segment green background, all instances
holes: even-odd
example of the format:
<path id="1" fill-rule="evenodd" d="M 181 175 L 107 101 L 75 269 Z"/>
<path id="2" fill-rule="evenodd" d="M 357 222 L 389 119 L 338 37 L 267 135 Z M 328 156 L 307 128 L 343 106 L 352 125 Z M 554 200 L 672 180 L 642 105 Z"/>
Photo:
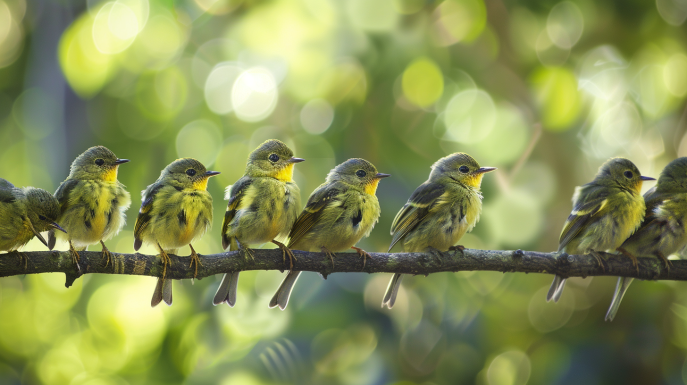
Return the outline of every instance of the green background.
<path id="1" fill-rule="evenodd" d="M 0 0 L 0 176 L 19 186 L 32 185 L 53 191 L 67 175 L 70 162 L 87 148 L 100 143 L 132 162 L 121 167 L 119 177 L 134 197 L 126 228 L 107 244 L 115 252 L 133 252 L 132 231 L 141 191 L 156 179 L 162 167 L 179 157 L 190 156 L 223 173 L 208 183 L 215 204 L 213 229 L 194 245 L 200 253 L 219 253 L 224 189 L 242 175 L 247 154 L 266 138 L 281 138 L 307 161 L 296 166 L 295 178 L 305 199 L 333 166 L 351 157 L 363 157 L 394 177 L 382 181 L 378 190 L 383 214 L 371 236 L 358 244 L 369 252 L 387 251 L 391 220 L 437 158 L 456 151 L 470 152 L 482 165 L 500 168 L 483 179 L 484 210 L 478 226 L 460 242 L 470 248 L 555 251 L 574 187 L 591 180 L 599 165 L 611 156 L 629 157 L 645 175 L 654 176 L 674 157 L 687 155 L 687 29 L 687 4 L 682 0 L 631 1 L 369 0 L 117 0 Z M 406 278 L 393 311 L 379 308 L 390 275 L 334 274 L 325 281 L 312 272 L 301 277 L 286 312 L 266 308 L 282 277 L 279 271 L 242 273 L 236 308 L 210 304 L 221 277 L 175 283 L 175 306 L 150 308 L 154 277 L 88 275 L 66 290 L 62 273 L 0 279 L 0 382 L 4 384 L 278 384 L 442 384 L 473 383 L 487 385 L 653 383 L 680 384 L 687 382 L 687 297 L 682 282 L 636 282 L 631 287 L 613 324 L 603 321 L 615 284 L 615 278 L 571 279 L 558 305 L 543 301 L 552 276 L 472 272 Z M 35 239 L 24 250 L 45 250 Z M 0 263 L 18 263 L 11 257 L 0 257 Z"/>

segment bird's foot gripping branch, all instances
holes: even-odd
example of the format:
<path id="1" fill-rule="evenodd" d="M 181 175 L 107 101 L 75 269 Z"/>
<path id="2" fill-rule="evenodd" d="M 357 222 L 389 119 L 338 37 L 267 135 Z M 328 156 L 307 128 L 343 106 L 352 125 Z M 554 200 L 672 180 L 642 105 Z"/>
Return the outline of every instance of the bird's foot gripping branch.
<path id="1" fill-rule="evenodd" d="M 304 252 L 295 250 L 294 270 L 316 272 L 326 276 L 333 273 L 395 273 L 415 275 L 426 275 L 442 272 L 475 271 L 489 271 L 554 274 L 564 277 L 612 276 L 636 278 L 646 280 L 687 280 L 687 261 L 673 261 L 669 270 L 659 258 L 638 258 L 638 270 L 630 260 L 622 255 L 600 253 L 602 257 L 602 266 L 593 255 L 573 255 L 516 250 L 487 250 L 465 249 L 436 253 L 371 253 L 365 264 L 357 253 L 337 253 L 334 266 L 325 252 Z M 80 251 L 79 269 L 74 265 L 69 251 L 34 251 L 21 253 L 29 260 L 26 264 L 17 253 L 12 253 L 0 264 L 0 277 L 19 275 L 58 272 L 66 273 L 68 287 L 82 274 L 119 274 L 161 277 L 164 269 L 157 255 L 122 254 L 111 251 L 111 262 L 107 262 L 100 251 Z M 168 279 L 198 279 L 228 272 L 254 270 L 289 270 L 289 261 L 284 261 L 282 249 L 254 249 L 255 259 L 246 259 L 237 251 L 208 255 L 199 255 L 200 264 L 190 266 L 188 256 L 170 255 L 171 263 L 166 272 Z M 16 260 L 12 261 L 11 254 L 16 254 Z"/>

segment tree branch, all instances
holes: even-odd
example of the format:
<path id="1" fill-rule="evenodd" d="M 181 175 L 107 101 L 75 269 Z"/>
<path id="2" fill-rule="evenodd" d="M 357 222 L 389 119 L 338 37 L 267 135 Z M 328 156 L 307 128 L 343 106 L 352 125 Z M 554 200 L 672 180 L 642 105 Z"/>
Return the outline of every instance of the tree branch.
<path id="1" fill-rule="evenodd" d="M 474 271 L 493 271 L 556 274 L 566 277 L 611 276 L 622 276 L 650 280 L 687 280 L 687 261 L 676 260 L 668 270 L 658 258 L 639 258 L 638 269 L 633 266 L 631 260 L 624 255 L 603 254 L 603 268 L 591 255 L 573 255 L 516 250 L 512 251 L 465 249 L 438 253 L 371 253 L 363 268 L 363 259 L 356 253 L 337 253 L 334 265 L 325 253 L 294 251 L 297 259 L 294 263 L 294 270 L 317 272 L 325 277 L 333 273 L 351 272 L 420 274 L 425 275 L 441 272 Z M 20 260 L 19 253 L 2 254 L 0 258 L 0 277 L 51 272 L 61 272 L 67 275 L 67 288 L 82 274 L 116 274 L 139 275 L 159 277 L 163 270 L 158 256 L 152 255 L 112 253 L 112 261 L 108 265 L 99 251 L 80 251 L 80 274 L 72 263 L 70 252 L 64 251 L 37 251 L 20 253 L 29 261 Z M 260 270 L 283 270 L 289 268 L 288 257 L 284 263 L 281 249 L 254 249 L 254 260 L 236 251 L 201 256 L 196 278 L 202 278 L 233 271 Z M 167 277 L 174 279 L 189 279 L 194 277 L 195 267 L 189 266 L 190 258 L 171 255 L 172 264 L 167 270 Z"/>

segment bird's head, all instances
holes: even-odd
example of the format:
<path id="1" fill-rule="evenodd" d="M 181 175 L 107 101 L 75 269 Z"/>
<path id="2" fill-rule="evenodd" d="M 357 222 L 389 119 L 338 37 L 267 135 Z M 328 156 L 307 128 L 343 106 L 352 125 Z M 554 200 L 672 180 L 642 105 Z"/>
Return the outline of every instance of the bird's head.
<path id="1" fill-rule="evenodd" d="M 363 159 L 357 158 L 352 158 L 340 164 L 330 171 L 327 177 L 327 181 L 332 181 L 337 180 L 359 189 L 370 195 L 375 195 L 379 181 L 383 178 L 389 177 L 390 174 L 379 173 L 373 164 Z"/>
<path id="2" fill-rule="evenodd" d="M 160 179 L 178 188 L 200 190 L 206 190 L 208 181 L 210 177 L 220 174 L 220 172 L 214 171 L 208 171 L 204 165 L 196 159 L 190 158 L 182 158 L 176 160 L 168 165 L 161 173 Z"/>
<path id="3" fill-rule="evenodd" d="M 305 160 L 293 156 L 293 151 L 281 141 L 275 139 L 271 139 L 264 142 L 252 152 L 249 156 L 245 174 L 256 177 L 271 177 L 284 182 L 291 182 L 293 178 L 294 165 Z"/>
<path id="4" fill-rule="evenodd" d="M 485 173 L 497 170 L 493 167 L 480 167 L 476 160 L 466 153 L 454 153 L 438 160 L 431 166 L 430 180 L 444 180 L 456 182 L 475 188 L 479 188 L 481 184 L 482 178 Z"/>
<path id="5" fill-rule="evenodd" d="M 103 146 L 95 146 L 90 148 L 76 158 L 72 163 L 69 177 L 73 179 L 90 180 L 101 180 L 113 182 L 117 180 L 117 174 L 119 165 L 130 161 L 127 159 L 120 159 L 110 150 Z"/>

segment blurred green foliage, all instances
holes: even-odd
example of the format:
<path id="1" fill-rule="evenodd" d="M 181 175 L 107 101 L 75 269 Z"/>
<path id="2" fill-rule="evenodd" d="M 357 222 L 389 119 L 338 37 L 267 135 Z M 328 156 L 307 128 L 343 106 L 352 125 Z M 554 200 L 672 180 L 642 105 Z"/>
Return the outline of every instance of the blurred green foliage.
<path id="1" fill-rule="evenodd" d="M 215 198 L 215 227 L 195 247 L 201 253 L 220 252 L 219 226 L 224 209 L 223 190 L 242 175 L 247 154 L 266 138 L 282 138 L 306 161 L 296 167 L 296 178 L 305 199 L 334 165 L 350 157 L 363 157 L 394 176 L 379 185 L 382 216 L 371 237 L 360 243 L 367 251 L 386 251 L 391 220 L 437 158 L 457 150 L 471 153 L 482 165 L 500 167 L 483 181 L 484 207 L 481 223 L 460 242 L 472 248 L 556 250 L 560 228 L 569 212 L 573 187 L 591 180 L 598 166 L 610 156 L 628 156 L 645 175 L 656 176 L 672 158 L 687 155 L 685 98 L 687 94 L 687 6 L 684 0 L 633 1 L 367 0 L 86 0 L 0 0 L 0 176 L 16 183 L 54 190 L 67 174 L 71 160 L 88 147 L 101 143 L 132 162 L 120 168 L 120 179 L 134 194 L 155 180 L 162 168 L 177 157 L 191 156 L 222 172 L 208 187 Z M 279 271 L 243 273 L 236 308 L 210 306 L 219 278 L 177 284 L 174 307 L 149 308 L 154 278 L 86 275 L 68 290 L 60 273 L 0 279 L 0 384 L 193 384 L 421 384 L 474 383 L 486 385 L 652 383 L 687 384 L 687 297 L 681 282 L 639 283 L 631 288 L 614 323 L 602 322 L 616 279 L 573 279 L 558 305 L 543 302 L 551 276 L 473 272 L 407 278 L 394 310 L 384 312 L 379 305 L 389 277 L 346 273 L 323 279 L 307 273 L 297 286 L 290 307 L 283 313 L 266 307 L 281 278 Z M 132 207 L 126 229 L 107 244 L 112 251 L 131 252 L 134 211 Z M 2 263 L 19 263 L 10 256 L 0 258 Z M 44 249 L 34 240 L 26 249 Z"/>

